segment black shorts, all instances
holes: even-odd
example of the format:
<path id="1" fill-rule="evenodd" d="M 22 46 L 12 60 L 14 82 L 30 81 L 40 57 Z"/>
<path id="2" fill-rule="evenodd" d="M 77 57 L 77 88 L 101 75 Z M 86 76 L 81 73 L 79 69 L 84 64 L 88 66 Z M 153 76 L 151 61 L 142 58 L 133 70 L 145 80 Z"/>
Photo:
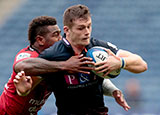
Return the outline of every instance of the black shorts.
<path id="1" fill-rule="evenodd" d="M 85 110 L 87 111 L 83 112 L 82 111 L 80 112 L 72 113 L 68 112 L 62 113 L 58 113 L 58 115 L 108 115 L 108 108 L 106 107 L 98 107 L 96 108 L 89 108 Z"/>

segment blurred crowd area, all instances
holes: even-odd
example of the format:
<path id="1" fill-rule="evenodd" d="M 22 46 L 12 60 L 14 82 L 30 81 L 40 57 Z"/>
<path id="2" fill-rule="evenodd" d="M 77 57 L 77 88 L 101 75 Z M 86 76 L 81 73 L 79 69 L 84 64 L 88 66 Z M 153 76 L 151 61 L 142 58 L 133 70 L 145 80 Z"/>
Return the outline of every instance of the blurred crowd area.
<path id="1" fill-rule="evenodd" d="M 79 4 L 83 4 L 88 6 L 91 12 L 92 16 L 93 27 L 92 36 L 96 37 L 96 38 L 108 41 L 116 45 L 121 49 L 125 49 L 138 54 L 143 57 L 148 64 L 148 69 L 146 72 L 139 74 L 133 74 L 126 71 L 122 70 L 120 75 L 111 81 L 120 89 L 121 89 L 124 95 L 132 109 L 127 112 L 122 109 L 115 101 L 112 97 L 105 97 L 105 103 L 109 108 L 109 115 L 160 115 L 160 86 L 159 88 L 160 80 L 160 75 L 159 71 L 160 65 L 159 61 L 160 51 L 159 44 L 160 46 L 160 15 L 159 11 L 160 5 L 160 1 L 158 0 L 150 1 L 152 0 L 122 0 L 118 1 L 112 0 L 50 0 L 0 0 L 0 64 L 0 95 L 2 92 L 5 84 L 8 80 L 12 72 L 12 66 L 16 53 L 21 49 L 27 46 L 29 43 L 27 40 L 27 34 L 28 24 L 31 20 L 37 16 L 44 15 L 53 16 L 57 18 L 58 24 L 62 30 L 63 35 L 63 30 L 62 17 L 64 10 L 68 7 L 72 5 Z M 42 109 L 39 113 L 39 115 L 55 115 L 56 111 L 55 103 L 55 99 L 53 95 L 51 95 Z"/>

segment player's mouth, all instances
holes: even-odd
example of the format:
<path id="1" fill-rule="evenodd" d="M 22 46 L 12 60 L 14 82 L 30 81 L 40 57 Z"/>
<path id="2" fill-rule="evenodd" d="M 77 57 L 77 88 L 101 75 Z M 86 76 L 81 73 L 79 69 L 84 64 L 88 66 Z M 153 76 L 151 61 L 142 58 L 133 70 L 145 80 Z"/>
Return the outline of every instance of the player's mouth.
<path id="1" fill-rule="evenodd" d="M 87 38 L 83 38 L 82 40 L 87 40 L 91 38 L 89 37 L 85 37 Z"/>

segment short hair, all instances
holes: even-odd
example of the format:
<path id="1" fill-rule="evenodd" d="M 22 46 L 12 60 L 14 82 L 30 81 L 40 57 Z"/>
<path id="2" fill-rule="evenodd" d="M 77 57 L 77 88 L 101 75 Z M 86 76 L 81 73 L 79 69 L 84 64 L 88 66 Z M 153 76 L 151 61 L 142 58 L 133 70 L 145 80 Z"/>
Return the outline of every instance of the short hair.
<path id="1" fill-rule="evenodd" d="M 79 5 L 75 5 L 70 7 L 65 10 L 63 17 L 63 22 L 64 26 L 72 27 L 73 23 L 73 21 L 80 18 L 87 19 L 89 19 L 87 18 L 91 16 L 91 15 L 88 7 L 84 5 L 78 4 Z"/>
<path id="2" fill-rule="evenodd" d="M 45 35 L 50 31 L 46 28 L 51 25 L 56 25 L 57 23 L 56 19 L 54 17 L 48 16 L 39 16 L 35 18 L 30 22 L 28 30 L 28 39 L 30 43 L 30 45 L 33 45 L 35 43 L 36 39 L 35 39 L 37 35 L 45 36 Z"/>

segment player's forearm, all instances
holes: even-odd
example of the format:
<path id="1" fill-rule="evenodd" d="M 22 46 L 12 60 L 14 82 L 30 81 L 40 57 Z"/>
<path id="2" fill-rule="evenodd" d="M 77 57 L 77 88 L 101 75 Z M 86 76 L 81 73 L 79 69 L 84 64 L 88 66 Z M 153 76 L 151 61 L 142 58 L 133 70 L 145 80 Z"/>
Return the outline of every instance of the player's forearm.
<path id="1" fill-rule="evenodd" d="M 147 64 L 139 55 L 131 53 L 131 52 L 123 50 L 119 50 L 117 54 L 118 57 L 122 57 L 124 60 L 125 65 L 124 68 L 129 71 L 135 73 L 139 73 L 143 72 L 147 70 Z"/>
<path id="2" fill-rule="evenodd" d="M 63 70 L 64 66 L 63 62 L 48 61 L 40 58 L 29 58 L 31 59 L 27 59 L 16 64 L 14 68 L 16 72 L 25 71 L 26 75 L 34 76 L 47 74 L 56 72 L 61 71 Z"/>
<path id="3" fill-rule="evenodd" d="M 139 73 L 143 72 L 147 70 L 147 63 L 139 56 L 135 54 L 132 54 L 132 55 L 128 57 L 124 57 L 125 62 L 126 66 L 125 64 L 125 69 L 131 72 L 135 73 Z"/>
<path id="4" fill-rule="evenodd" d="M 104 79 L 102 86 L 103 88 L 103 94 L 106 96 L 114 96 L 112 95 L 114 91 L 119 90 L 109 79 Z"/>

